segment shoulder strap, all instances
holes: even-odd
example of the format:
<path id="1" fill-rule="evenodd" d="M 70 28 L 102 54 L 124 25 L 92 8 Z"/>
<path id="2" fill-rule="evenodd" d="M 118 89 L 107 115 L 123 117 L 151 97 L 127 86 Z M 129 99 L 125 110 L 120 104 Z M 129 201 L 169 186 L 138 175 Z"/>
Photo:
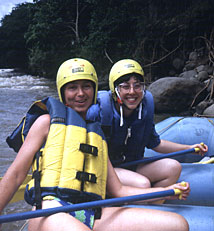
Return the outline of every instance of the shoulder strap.
<path id="1" fill-rule="evenodd" d="M 110 91 L 106 91 L 102 90 L 104 91 L 98 91 L 97 101 L 99 105 L 100 109 L 100 113 L 101 121 L 102 126 L 110 126 L 112 125 L 113 115 L 113 104 L 112 100 L 111 93 Z"/>
<path id="2" fill-rule="evenodd" d="M 98 91 L 97 100 L 97 104 L 92 105 L 88 110 L 87 113 L 87 117 L 86 115 L 87 120 L 95 122 L 95 121 L 100 123 L 103 131 L 107 140 L 110 135 L 112 125 L 113 115 L 113 104 L 111 94 L 111 92 L 109 91 L 101 90 L 103 91 Z"/>
<path id="3" fill-rule="evenodd" d="M 154 102 L 153 97 L 151 93 L 152 92 L 150 92 L 146 90 L 145 97 L 144 95 L 145 104 L 147 108 L 147 112 L 146 119 L 147 122 L 145 128 L 145 134 L 150 134 L 151 128 L 152 130 L 154 115 Z M 147 135 L 146 138 L 147 139 L 146 142 L 147 144 L 149 137 L 149 135 Z"/>
<path id="4" fill-rule="evenodd" d="M 145 98 L 146 100 L 148 113 L 151 115 L 152 120 L 153 120 L 154 112 L 154 102 L 153 97 L 151 93 L 152 92 L 150 92 L 147 90 L 146 89 Z"/>
<path id="5" fill-rule="evenodd" d="M 105 135 L 106 140 L 108 145 L 110 140 L 111 135 L 111 131 L 113 120 L 113 103 L 112 98 L 111 91 L 99 91 L 98 94 L 97 101 L 99 105 L 100 111 L 100 120 L 102 129 Z"/>
<path id="6" fill-rule="evenodd" d="M 33 103 L 27 112 L 25 117 L 23 117 L 21 121 L 17 126 L 10 136 L 7 137 L 6 141 L 9 146 L 9 147 L 13 148 L 15 152 L 18 152 L 24 141 L 28 133 L 30 128 L 37 118 L 42 115 L 48 113 L 46 105 L 46 103 L 49 98 L 45 98 L 44 100 L 40 100 Z"/>

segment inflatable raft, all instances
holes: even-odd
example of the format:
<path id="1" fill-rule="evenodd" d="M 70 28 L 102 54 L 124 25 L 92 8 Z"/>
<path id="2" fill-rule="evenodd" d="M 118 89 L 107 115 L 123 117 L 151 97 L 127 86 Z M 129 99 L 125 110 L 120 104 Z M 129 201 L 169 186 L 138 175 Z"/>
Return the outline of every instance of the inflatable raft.
<path id="1" fill-rule="evenodd" d="M 214 206 L 214 164 L 200 164 L 182 163 L 182 171 L 180 177 L 178 181 L 179 182 L 185 181 L 190 183 L 191 190 L 189 195 L 186 201 L 182 200 L 178 200 L 168 201 L 165 203 L 176 204 L 196 205 L 199 206 Z M 214 221 L 213 219 L 213 223 L 214 225 Z"/>
<path id="2" fill-rule="evenodd" d="M 208 145 L 209 149 L 205 156 L 214 156 L 214 118 L 189 117 L 171 117 L 156 124 L 155 127 L 157 132 L 160 136 L 161 139 L 167 140 L 178 143 L 185 144 L 193 144 L 202 142 Z M 180 156 L 174 158 L 181 162 L 186 163 L 190 163 L 200 161 L 201 157 L 199 155 L 191 154 Z M 145 149 L 144 157 L 149 157 L 159 154 L 151 149 Z"/>
<path id="3" fill-rule="evenodd" d="M 185 155 L 174 157 L 173 158 L 181 162 L 182 168 L 181 176 L 177 182 L 185 181 L 189 182 L 191 187 L 191 191 L 189 196 L 186 201 L 178 200 L 167 201 L 162 205 L 147 205 L 143 206 L 133 205 L 132 206 L 156 209 L 174 212 L 181 214 L 187 219 L 190 227 L 190 231 L 197 231 L 201 230 L 206 231 L 214 231 L 214 163 L 206 164 L 199 163 L 203 157 L 193 154 L 185 154 Z M 209 149 L 205 156 L 213 158 L 214 154 L 214 118 L 184 117 L 171 117 L 156 124 L 155 127 L 161 139 L 163 139 L 178 143 L 187 144 L 203 143 L 207 144 Z M 156 156 L 160 154 L 150 149 L 145 149 L 145 157 L 151 157 Z"/>
<path id="4" fill-rule="evenodd" d="M 142 207 L 174 212 L 180 214 L 185 217 L 189 224 L 190 231 L 214 231 L 214 164 L 210 164 L 194 163 L 201 160 L 200 155 L 191 154 L 187 154 L 177 157 L 173 157 L 182 163 L 182 172 L 178 182 L 185 181 L 190 182 L 191 190 L 190 195 L 186 201 L 180 200 L 182 201 L 177 200 L 167 201 L 162 205 L 137 205 L 133 203 L 130 207 Z M 157 124 L 156 125 L 156 129 L 162 139 L 164 139 L 179 143 L 188 144 L 192 144 L 204 142 L 208 145 L 209 149 L 208 153 L 206 155 L 209 157 L 214 155 L 214 118 L 176 117 L 171 117 Z M 145 157 L 151 157 L 159 154 L 146 148 L 145 153 Z"/>
<path id="5" fill-rule="evenodd" d="M 161 139 L 169 140 L 177 143 L 188 144 L 192 144 L 204 142 L 206 145 L 207 143 L 209 149 L 205 156 L 209 157 L 214 156 L 214 118 L 185 117 L 171 117 L 166 119 L 155 125 L 156 130 L 160 136 Z M 185 181 L 189 182 L 191 187 L 191 191 L 189 196 L 186 201 L 169 201 L 168 203 L 184 204 L 191 205 L 210 206 L 214 206 L 214 164 L 200 164 L 201 156 L 194 154 L 185 154 L 185 155 L 174 157 L 173 158 L 181 162 L 182 166 L 182 170 L 181 175 L 178 182 Z M 145 157 L 151 157 L 160 154 L 150 149 L 145 149 Z"/>
<path id="6" fill-rule="evenodd" d="M 214 229 L 214 207 L 202 206 L 182 205 L 175 205 L 165 204 L 163 205 L 131 205 L 131 207 L 139 207 L 144 208 L 155 209 L 165 211 L 174 212 L 179 214 L 185 217 L 188 222 L 190 230 L 191 231 L 213 231 Z"/>

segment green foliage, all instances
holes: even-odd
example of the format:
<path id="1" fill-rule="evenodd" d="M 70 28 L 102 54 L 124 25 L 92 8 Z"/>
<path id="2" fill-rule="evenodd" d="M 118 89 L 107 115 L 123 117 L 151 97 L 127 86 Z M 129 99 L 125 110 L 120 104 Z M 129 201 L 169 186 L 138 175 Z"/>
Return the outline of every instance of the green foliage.
<path id="1" fill-rule="evenodd" d="M 0 66 L 5 68 L 6 67 L 17 67 L 26 68 L 27 66 L 27 60 L 28 52 L 26 48 L 26 42 L 25 44 L 24 34 L 27 30 L 30 23 L 31 23 L 30 8 L 33 5 L 29 3 L 25 3 L 27 4 L 21 4 L 14 8 L 11 14 L 10 15 L 6 15 L 2 21 L 2 25 L 0 28 Z"/>
<path id="2" fill-rule="evenodd" d="M 28 3 L 19 5 L 12 11 L 11 15 L 7 15 L 2 21 L 2 25 L 0 28 L 0 66 L 5 67 L 23 67 L 28 69 L 31 73 L 45 76 L 51 78 L 55 78 L 58 67 L 64 60 L 74 57 L 81 57 L 89 60 L 96 66 L 100 80 L 107 75 L 113 63 L 123 58 L 134 58 L 144 65 L 145 72 L 149 72 L 153 75 L 160 76 L 167 75 L 168 66 L 173 58 L 179 56 L 185 59 L 188 52 L 199 48 L 204 45 L 202 40 L 198 39 L 199 36 L 209 36 L 213 28 L 214 14 L 213 15 L 214 4 L 212 0 L 206 0 L 202 1 L 196 0 L 181 1 L 173 0 L 101 0 L 34 0 L 33 4 Z"/>
<path id="3" fill-rule="evenodd" d="M 25 36 L 29 49 L 30 47 L 29 64 L 29 68 L 34 72 L 51 78 L 51 77 L 55 78 L 55 74 L 58 67 L 61 62 L 68 58 L 75 56 L 78 52 L 81 47 L 81 43 L 80 36 L 84 37 L 87 32 L 87 25 L 84 25 L 84 20 L 90 17 L 86 10 L 84 12 L 84 18 L 78 20 L 77 24 L 75 24 L 77 19 L 76 0 L 71 1 L 69 0 L 46 0 L 44 1 L 36 1 L 34 9 L 35 13 L 34 12 L 33 24 L 29 28 Z M 80 3 L 79 6 L 79 12 L 87 8 L 87 4 Z M 78 25 L 78 28 L 75 26 Z"/>

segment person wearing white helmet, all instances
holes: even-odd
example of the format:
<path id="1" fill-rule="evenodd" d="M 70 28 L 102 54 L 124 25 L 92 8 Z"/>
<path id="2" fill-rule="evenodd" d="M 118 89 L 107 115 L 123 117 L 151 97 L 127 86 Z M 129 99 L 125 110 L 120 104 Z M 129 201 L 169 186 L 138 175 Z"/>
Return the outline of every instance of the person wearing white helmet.
<path id="1" fill-rule="evenodd" d="M 173 159 L 163 159 L 155 161 L 151 163 L 137 165 L 128 169 L 120 168 L 120 164 L 141 159 L 143 158 L 145 147 L 149 148 L 161 153 L 168 153 L 197 147 L 200 148 L 199 154 L 203 155 L 208 149 L 207 145 L 202 146 L 201 144 L 189 145 L 178 144 L 164 140 L 161 140 L 155 129 L 153 118 L 154 112 L 154 104 L 152 95 L 149 91 L 145 89 L 145 85 L 144 72 L 141 66 L 137 61 L 130 59 L 124 59 L 115 63 L 110 70 L 109 79 L 109 83 L 110 91 L 98 91 L 98 97 L 97 104 L 92 106 L 88 111 L 87 115 L 87 119 L 101 122 L 108 141 L 109 155 L 112 163 L 122 183 L 126 185 L 130 185 L 144 188 L 151 187 L 167 186 L 177 182 L 181 172 L 181 166 L 179 162 Z"/>
<path id="2" fill-rule="evenodd" d="M 182 190 L 182 199 L 186 199 L 190 191 L 188 182 L 185 187 L 181 184 L 175 184 L 168 187 L 164 187 L 144 189 L 140 188 L 122 185 L 117 176 L 108 158 L 107 151 L 107 145 L 99 123 L 95 122 L 88 122 L 85 120 L 87 110 L 96 100 L 98 82 L 96 72 L 92 64 L 83 59 L 77 58 L 65 61 L 60 67 L 57 76 L 57 87 L 60 101 L 50 97 L 40 101 L 35 102 L 28 112 L 23 126 L 21 130 L 25 130 L 27 125 L 27 134 L 23 143 L 19 149 L 17 156 L 0 183 L 0 212 L 5 207 L 21 184 L 24 180 L 32 164 L 33 178 L 28 184 L 26 188 L 25 197 L 26 201 L 32 205 L 34 209 L 41 209 L 52 208 L 69 204 L 105 199 L 106 191 L 113 197 L 119 197 L 159 191 L 176 188 Z M 189 230 L 187 221 L 179 214 L 149 209 L 117 207 L 107 207 L 99 210 L 89 209 L 68 213 L 61 212 L 47 217 L 34 218 L 29 221 L 28 231 L 79 230 L 99 230 L 103 231 L 108 230 L 122 231 L 127 230 L 170 230 L 185 231 Z M 173 199 L 178 199 L 178 195 L 170 198 Z M 26 124 L 33 118 L 29 125 Z"/>

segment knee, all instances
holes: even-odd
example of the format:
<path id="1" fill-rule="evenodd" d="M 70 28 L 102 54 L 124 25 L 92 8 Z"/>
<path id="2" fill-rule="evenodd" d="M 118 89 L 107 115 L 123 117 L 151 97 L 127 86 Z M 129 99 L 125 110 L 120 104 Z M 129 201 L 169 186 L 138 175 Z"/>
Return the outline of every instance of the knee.
<path id="1" fill-rule="evenodd" d="M 179 231 L 189 231 L 189 225 L 186 219 L 182 216 L 178 214 L 177 213 L 178 219 L 177 220 L 179 224 L 177 224 L 177 227 L 181 227 L 179 229 Z"/>
<path id="2" fill-rule="evenodd" d="M 135 179 L 135 185 L 133 186 L 140 188 L 151 188 L 151 183 L 149 179 L 145 177 L 141 178 L 143 177 L 138 177 L 140 178 Z"/>
<path id="3" fill-rule="evenodd" d="M 149 179 L 147 178 L 143 178 L 145 179 L 139 182 L 139 187 L 142 188 L 151 188 L 151 183 Z"/>
<path id="4" fill-rule="evenodd" d="M 175 176 L 179 177 L 181 173 L 182 167 L 180 163 L 176 160 L 172 159 L 167 159 L 167 168 L 171 175 L 172 174 Z"/>
<path id="5" fill-rule="evenodd" d="M 183 230 L 185 231 L 189 231 L 189 225 L 187 221 L 188 220 L 185 220 Z"/>

